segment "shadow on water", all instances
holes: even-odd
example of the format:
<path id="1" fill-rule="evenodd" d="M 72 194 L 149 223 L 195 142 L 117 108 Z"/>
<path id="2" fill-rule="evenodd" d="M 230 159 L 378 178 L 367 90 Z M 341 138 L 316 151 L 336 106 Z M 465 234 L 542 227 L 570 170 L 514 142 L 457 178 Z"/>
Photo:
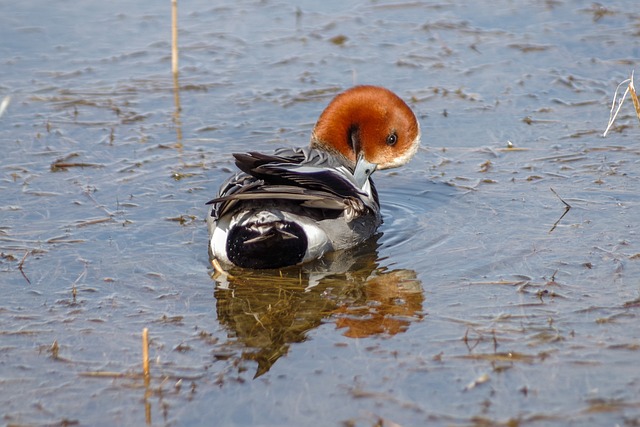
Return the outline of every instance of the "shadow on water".
<path id="1" fill-rule="evenodd" d="M 243 348 L 242 359 L 254 360 L 258 365 L 254 379 L 267 372 L 278 359 L 287 354 L 291 344 L 305 341 L 308 332 L 326 322 L 333 322 L 347 337 L 360 338 L 378 335 L 394 335 L 406 331 L 412 322 L 420 320 L 424 317 L 423 307 L 424 295 L 415 271 L 403 269 L 391 270 L 381 267 L 378 258 L 379 234 L 366 244 L 353 250 L 329 254 L 317 262 L 276 271 L 260 271 L 238 270 L 216 276 L 217 287 L 215 291 L 216 305 L 219 320 L 229 331 L 229 338 L 240 343 Z"/>

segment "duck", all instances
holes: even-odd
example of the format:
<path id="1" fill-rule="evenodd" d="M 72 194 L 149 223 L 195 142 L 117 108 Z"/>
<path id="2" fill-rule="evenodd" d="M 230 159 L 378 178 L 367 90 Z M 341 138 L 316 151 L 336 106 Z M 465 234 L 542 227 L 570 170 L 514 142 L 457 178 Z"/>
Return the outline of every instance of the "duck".
<path id="1" fill-rule="evenodd" d="M 403 166 L 413 157 L 419 148 L 421 135 L 419 123 L 411 107 L 391 90 L 378 86 L 362 85 L 353 87 L 335 96 L 320 115 L 311 133 L 310 144 L 304 147 L 285 147 L 268 154 L 254 151 L 233 154 L 238 171 L 222 184 L 216 197 L 208 202 L 209 255 L 215 270 L 226 268 L 273 269 L 302 264 L 322 258 L 327 253 L 352 248 L 370 239 L 382 223 L 379 196 L 371 176 L 375 171 Z"/>

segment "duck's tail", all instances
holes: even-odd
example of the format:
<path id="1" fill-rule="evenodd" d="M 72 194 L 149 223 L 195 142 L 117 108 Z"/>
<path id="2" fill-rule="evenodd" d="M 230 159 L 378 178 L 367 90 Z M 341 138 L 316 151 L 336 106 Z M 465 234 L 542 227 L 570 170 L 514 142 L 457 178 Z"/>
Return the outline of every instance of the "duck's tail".
<path id="1" fill-rule="evenodd" d="M 230 229 L 228 236 L 226 246 L 227 257 L 232 263 L 240 267 L 257 269 L 276 268 L 298 264 L 304 259 L 308 244 L 308 240 L 304 229 L 297 223 L 277 218 L 265 212 L 263 216 L 259 214 L 250 221 L 237 224 Z"/>

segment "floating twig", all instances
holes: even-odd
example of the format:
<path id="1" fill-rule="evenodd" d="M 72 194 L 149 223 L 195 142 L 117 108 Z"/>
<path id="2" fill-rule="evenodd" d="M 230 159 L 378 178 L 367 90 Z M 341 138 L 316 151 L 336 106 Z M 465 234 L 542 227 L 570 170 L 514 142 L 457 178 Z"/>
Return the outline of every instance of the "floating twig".
<path id="1" fill-rule="evenodd" d="M 568 204 L 565 200 L 562 199 L 554 189 L 550 187 L 550 189 L 558 198 L 566 207 L 567 209 L 571 209 L 572 206 Z"/>
<path id="2" fill-rule="evenodd" d="M 104 165 L 92 163 L 84 162 L 76 162 L 70 160 L 80 156 L 80 154 L 75 152 L 67 155 L 56 160 L 51 164 L 50 168 L 51 172 L 65 171 L 70 168 L 77 167 L 83 168 L 88 167 L 94 167 L 99 168 L 104 167 Z"/>
<path id="3" fill-rule="evenodd" d="M 18 265 L 18 268 L 21 273 L 29 285 L 31 285 L 31 281 L 30 280 L 26 275 L 23 268 L 24 263 L 26 258 L 31 252 L 32 251 L 27 251 L 21 260 Z"/>
<path id="4" fill-rule="evenodd" d="M 559 223 L 569 211 L 570 209 L 570 207 L 566 207 L 563 213 L 559 219 L 555 222 L 549 231 L 549 233 L 553 232 Z"/>
<path id="5" fill-rule="evenodd" d="M 100 168 L 104 167 L 104 165 L 92 163 L 80 162 L 53 162 L 50 168 L 51 172 L 65 171 L 70 168 L 76 168 L 74 167 L 85 168 Z"/>
<path id="6" fill-rule="evenodd" d="M 565 205 L 565 209 L 563 213 L 560 217 L 553 225 L 549 231 L 549 233 L 553 232 L 559 223 L 569 211 L 572 207 L 572 206 L 562 199 L 554 189 L 550 187 L 550 189 L 563 204 Z"/>
<path id="7" fill-rule="evenodd" d="M 89 371 L 87 372 L 80 372 L 79 375 L 84 377 L 107 378 L 126 378 L 124 377 L 134 378 L 139 377 L 140 374 L 124 373 L 120 372 L 108 371 Z"/>
<path id="8" fill-rule="evenodd" d="M 100 224 L 103 223 L 113 221 L 113 217 L 107 217 L 103 218 L 99 218 L 88 220 L 76 221 L 75 226 L 79 228 L 84 227 L 90 225 Z"/>
<path id="9" fill-rule="evenodd" d="M 99 203 L 93 196 L 92 192 L 94 191 L 89 188 L 88 188 L 83 191 L 83 194 L 93 202 L 97 208 L 99 208 L 104 211 L 107 216 L 111 217 L 115 216 L 115 214 L 107 209 L 104 205 Z M 77 227 L 79 223 L 77 221 L 76 225 Z M 82 224 L 85 225 L 93 225 L 91 224 Z"/>

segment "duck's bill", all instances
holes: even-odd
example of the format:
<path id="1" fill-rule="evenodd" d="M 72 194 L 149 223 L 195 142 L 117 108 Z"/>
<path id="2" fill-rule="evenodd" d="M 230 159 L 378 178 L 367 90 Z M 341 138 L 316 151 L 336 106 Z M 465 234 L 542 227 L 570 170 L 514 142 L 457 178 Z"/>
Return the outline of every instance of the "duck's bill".
<path id="1" fill-rule="evenodd" d="M 356 184 L 361 190 L 365 184 L 370 176 L 377 168 L 377 164 L 372 163 L 366 160 L 362 154 L 360 154 L 357 159 L 353 174 Z"/>

